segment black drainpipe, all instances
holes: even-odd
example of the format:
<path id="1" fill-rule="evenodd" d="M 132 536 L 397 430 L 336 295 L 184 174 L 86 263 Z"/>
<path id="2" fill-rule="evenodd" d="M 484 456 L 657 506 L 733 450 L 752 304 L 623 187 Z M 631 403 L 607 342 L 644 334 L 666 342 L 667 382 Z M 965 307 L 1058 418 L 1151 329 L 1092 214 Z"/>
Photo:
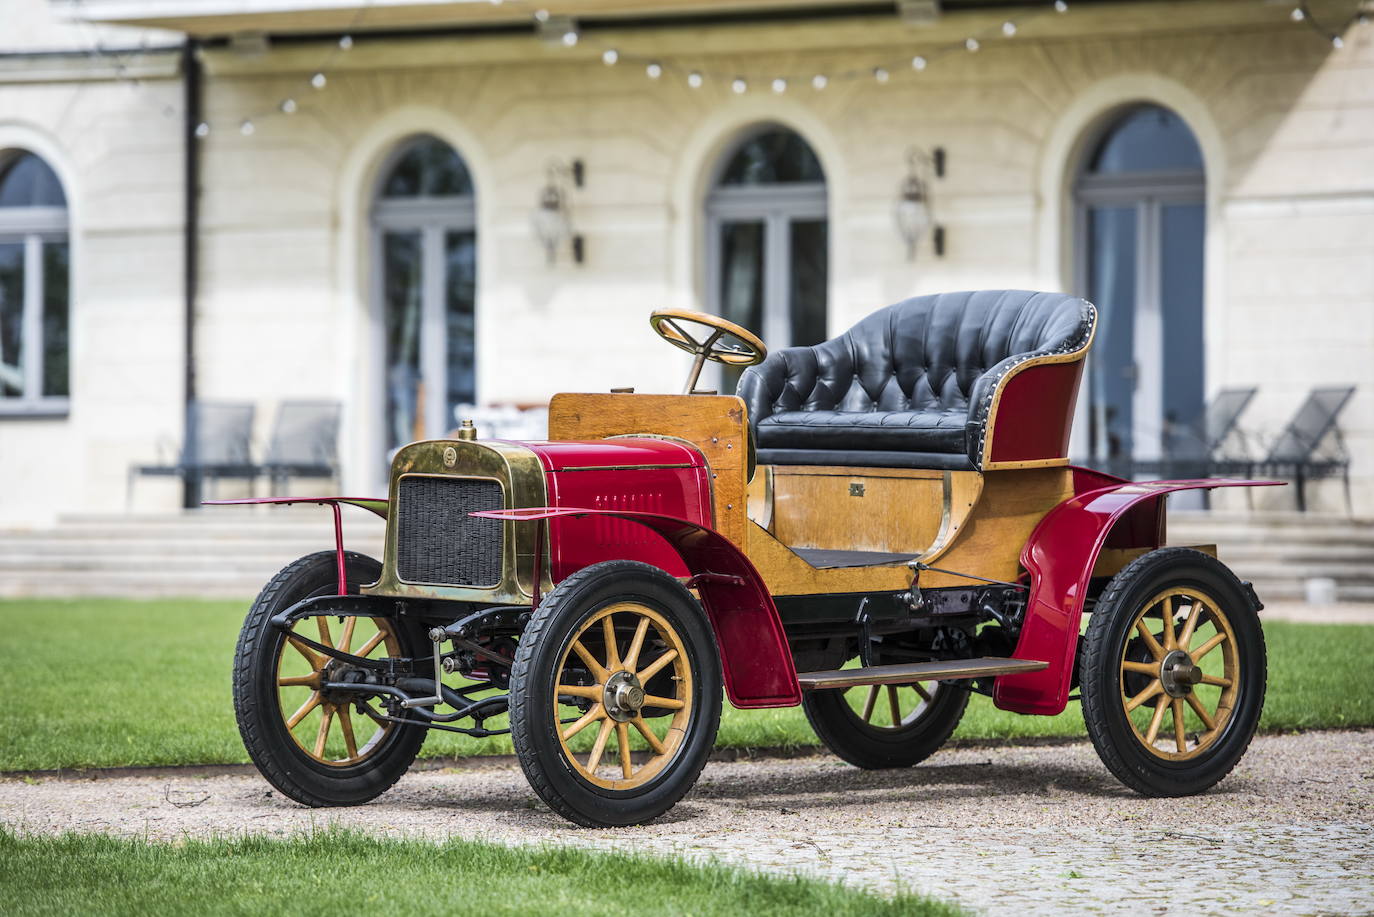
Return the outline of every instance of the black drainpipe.
<path id="1" fill-rule="evenodd" d="M 195 132 L 202 121 L 202 94 L 203 71 L 199 55 L 200 43 L 188 37 L 182 49 L 182 70 L 184 89 L 184 248 L 184 371 L 183 507 L 198 508 L 201 498 L 201 477 L 198 471 L 198 418 L 194 407 L 197 395 L 196 381 L 195 326 L 198 277 L 199 192 L 200 188 L 200 139 Z"/>

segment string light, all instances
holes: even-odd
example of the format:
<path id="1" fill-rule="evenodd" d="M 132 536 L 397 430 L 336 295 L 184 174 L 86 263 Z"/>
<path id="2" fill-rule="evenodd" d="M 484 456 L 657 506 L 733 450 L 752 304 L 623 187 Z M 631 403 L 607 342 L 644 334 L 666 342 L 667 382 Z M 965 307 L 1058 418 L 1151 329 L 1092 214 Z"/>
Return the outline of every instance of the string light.
<path id="1" fill-rule="evenodd" d="M 615 65 L 619 59 L 619 54 L 617 50 L 613 48 L 604 50 L 601 56 L 604 64 L 608 66 Z"/>
<path id="2" fill-rule="evenodd" d="M 240 126 L 240 132 L 245 136 L 251 136 L 255 131 L 255 126 L 251 119 L 244 119 Z"/>
<path id="3" fill-rule="evenodd" d="M 689 87 L 695 89 L 700 88 L 703 84 L 703 79 L 702 74 L 698 71 L 692 71 L 688 73 L 686 80 Z"/>
<path id="4" fill-rule="evenodd" d="M 341 36 L 338 42 L 338 47 L 342 50 L 346 51 L 351 49 L 353 47 L 354 41 L 351 35 L 344 34 L 346 35 Z"/>
<path id="5" fill-rule="evenodd" d="M 924 56 L 920 55 L 916 55 L 911 60 L 911 66 L 913 70 L 922 71 L 926 69 L 928 62 Z"/>
<path id="6" fill-rule="evenodd" d="M 1055 12 L 1062 14 L 1068 12 L 1069 6 L 1066 0 L 1055 0 L 1054 6 Z"/>
<path id="7" fill-rule="evenodd" d="M 663 69 L 660 63 L 656 62 L 650 62 L 646 67 L 646 73 L 650 79 L 659 79 L 662 75 Z"/>
<path id="8" fill-rule="evenodd" d="M 203 139 L 209 136 L 210 132 L 210 125 L 206 122 L 200 122 L 196 127 L 194 131 L 195 136 L 200 139 Z"/>
<path id="9" fill-rule="evenodd" d="M 888 82 L 890 74 L 884 67 L 877 67 L 873 69 L 873 75 L 876 81 L 881 84 L 884 84 Z"/>
<path id="10" fill-rule="evenodd" d="M 534 12 L 534 17 L 539 23 L 547 22 L 550 16 L 548 9 L 539 9 Z"/>
<path id="11" fill-rule="evenodd" d="M 565 32 L 564 32 L 561 38 L 562 44 L 566 47 L 573 47 L 578 43 L 579 37 L 577 30 L 570 30 Z"/>
<path id="12" fill-rule="evenodd" d="M 1306 17 L 1305 11 L 1300 7 L 1295 7 L 1290 14 L 1290 18 L 1295 22 L 1302 22 Z"/>
<path id="13" fill-rule="evenodd" d="M 973 37 L 970 37 L 965 40 L 964 45 L 965 49 L 971 53 L 976 52 L 980 49 L 981 46 L 979 40 Z"/>
<path id="14" fill-rule="evenodd" d="M 785 92 L 787 88 L 787 81 L 782 78 L 776 78 L 772 80 L 771 86 L 773 93 L 781 94 Z"/>
<path id="15" fill-rule="evenodd" d="M 740 77 L 736 77 L 732 82 L 731 85 L 732 90 L 737 94 L 744 94 L 747 90 L 747 84 L 746 80 Z"/>
<path id="16" fill-rule="evenodd" d="M 297 110 L 297 102 L 292 98 L 290 97 L 283 99 L 279 106 L 279 110 L 287 115 L 295 113 Z"/>
<path id="17" fill-rule="evenodd" d="M 327 84 L 327 78 L 323 72 L 315 72 L 310 79 L 310 83 L 312 87 L 318 90 L 324 89 Z"/>
<path id="18" fill-rule="evenodd" d="M 1337 35 L 1332 37 L 1331 41 L 1333 48 L 1338 50 L 1343 48 L 1344 43 L 1341 36 Z"/>
<path id="19" fill-rule="evenodd" d="M 1001 30 L 1004 36 L 1011 37 L 1015 35 L 1017 31 L 1017 27 L 1015 23 L 1009 20 L 1002 23 Z"/>
<path id="20" fill-rule="evenodd" d="M 816 90 L 824 90 L 828 84 L 828 79 L 826 75 L 822 74 L 817 74 L 812 77 L 811 82 L 812 87 Z"/>

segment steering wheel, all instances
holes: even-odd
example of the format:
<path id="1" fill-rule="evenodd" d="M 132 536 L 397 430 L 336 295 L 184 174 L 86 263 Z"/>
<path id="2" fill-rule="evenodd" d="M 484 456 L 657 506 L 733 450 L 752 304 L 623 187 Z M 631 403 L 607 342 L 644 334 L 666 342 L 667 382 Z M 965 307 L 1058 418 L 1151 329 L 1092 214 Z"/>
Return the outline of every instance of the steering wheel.
<path id="1" fill-rule="evenodd" d="M 706 360 L 733 366 L 745 367 L 761 363 L 767 355 L 767 347 L 757 336 L 743 327 L 718 316 L 689 310 L 665 309 L 653 311 L 650 318 L 651 327 L 661 337 L 672 345 L 690 353 L 695 357 L 683 394 L 693 394 Z"/>

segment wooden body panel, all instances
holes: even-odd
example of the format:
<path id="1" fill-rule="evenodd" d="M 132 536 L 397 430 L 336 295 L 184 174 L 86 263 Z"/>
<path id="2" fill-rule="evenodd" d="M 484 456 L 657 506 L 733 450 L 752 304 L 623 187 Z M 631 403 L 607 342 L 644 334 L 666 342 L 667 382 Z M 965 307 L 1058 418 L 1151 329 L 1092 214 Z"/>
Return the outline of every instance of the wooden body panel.
<path id="1" fill-rule="evenodd" d="M 773 477 L 773 534 L 786 545 L 797 547 L 919 554 L 927 549 L 937 537 L 946 508 L 944 503 L 945 473 L 938 471 L 791 466 L 775 466 Z"/>
<path id="2" fill-rule="evenodd" d="M 734 396 L 564 393 L 553 396 L 549 411 L 549 439 L 554 440 L 588 440 L 637 435 L 655 436 L 689 442 L 701 452 L 711 472 L 713 528 L 739 547 L 745 547 L 747 522 L 745 489 L 749 468 L 749 440 L 744 401 Z"/>

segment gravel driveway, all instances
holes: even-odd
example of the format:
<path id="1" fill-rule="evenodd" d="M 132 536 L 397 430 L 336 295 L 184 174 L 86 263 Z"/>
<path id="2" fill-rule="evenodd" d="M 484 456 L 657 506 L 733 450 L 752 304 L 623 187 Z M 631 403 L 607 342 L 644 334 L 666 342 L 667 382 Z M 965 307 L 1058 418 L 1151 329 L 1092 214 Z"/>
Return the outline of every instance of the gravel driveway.
<path id="1" fill-rule="evenodd" d="M 1374 906 L 1374 732 L 1328 732 L 1258 738 L 1232 777 L 1203 797 L 1150 801 L 1124 790 L 1107 774 L 1088 744 L 949 749 L 912 771 L 862 772 L 825 757 L 709 764 L 696 790 L 664 818 L 647 827 L 594 831 L 573 829 L 539 804 L 516 767 L 483 765 L 412 773 L 374 804 L 352 809 L 310 810 L 287 801 L 255 776 L 195 776 L 173 771 L 154 776 L 0 779 L 0 822 L 24 832 L 96 831 L 163 839 L 248 832 L 287 835 L 336 824 L 384 835 L 438 839 L 456 835 L 515 843 L 554 842 L 645 853 L 678 853 L 771 870 L 799 870 L 879 890 L 906 888 L 957 901 L 979 913 L 1020 917 L 1078 912 L 1170 914 L 1370 913 Z"/>

